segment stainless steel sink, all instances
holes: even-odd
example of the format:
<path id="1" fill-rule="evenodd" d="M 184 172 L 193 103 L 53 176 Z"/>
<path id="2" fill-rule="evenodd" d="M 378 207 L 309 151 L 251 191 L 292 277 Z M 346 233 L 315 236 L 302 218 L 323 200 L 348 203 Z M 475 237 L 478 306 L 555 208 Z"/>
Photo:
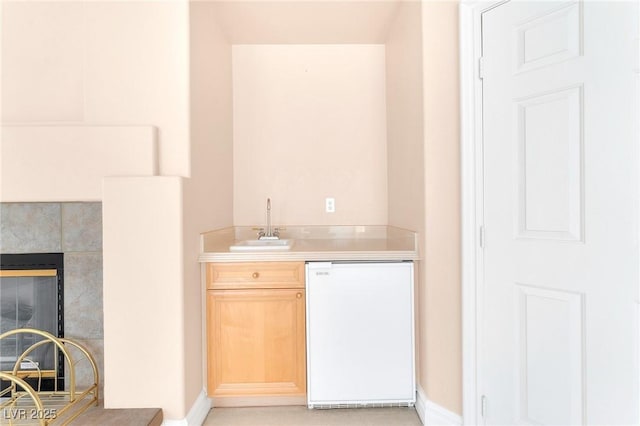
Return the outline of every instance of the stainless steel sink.
<path id="1" fill-rule="evenodd" d="M 229 251 L 278 251 L 289 250 L 293 245 L 294 241 L 290 239 L 267 239 L 259 240 L 246 240 L 237 242 L 229 247 Z"/>

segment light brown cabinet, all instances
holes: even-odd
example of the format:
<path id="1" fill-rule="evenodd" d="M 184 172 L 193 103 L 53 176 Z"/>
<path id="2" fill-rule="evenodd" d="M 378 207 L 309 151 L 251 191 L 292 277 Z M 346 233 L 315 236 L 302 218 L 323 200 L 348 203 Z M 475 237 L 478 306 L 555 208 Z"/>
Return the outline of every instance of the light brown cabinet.
<path id="1" fill-rule="evenodd" d="M 303 397 L 306 393 L 305 296 L 303 262 L 263 262 L 259 263 L 212 263 L 207 265 L 207 327 L 208 361 L 208 393 L 210 397 L 253 397 L 274 396 Z"/>

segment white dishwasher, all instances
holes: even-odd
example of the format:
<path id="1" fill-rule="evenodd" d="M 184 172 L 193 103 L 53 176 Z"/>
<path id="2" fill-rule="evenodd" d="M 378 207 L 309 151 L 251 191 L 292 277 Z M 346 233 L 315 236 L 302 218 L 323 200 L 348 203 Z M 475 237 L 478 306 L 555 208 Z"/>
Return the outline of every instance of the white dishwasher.
<path id="1" fill-rule="evenodd" d="M 415 402 L 415 390 L 413 272 L 413 262 L 307 262 L 306 267 L 307 363 L 307 395 L 309 408 L 318 408 L 402 405 L 412 406 Z"/>

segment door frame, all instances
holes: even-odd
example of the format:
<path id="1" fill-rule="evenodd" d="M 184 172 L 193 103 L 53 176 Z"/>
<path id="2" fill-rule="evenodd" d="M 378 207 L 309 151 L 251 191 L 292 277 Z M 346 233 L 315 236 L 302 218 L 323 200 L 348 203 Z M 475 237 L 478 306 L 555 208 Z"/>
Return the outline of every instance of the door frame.
<path id="1" fill-rule="evenodd" d="M 482 338 L 482 330 L 478 326 L 483 316 L 482 308 L 483 266 L 483 253 L 481 248 L 483 216 L 483 173 L 482 82 L 480 78 L 480 59 L 482 55 L 482 14 L 505 3 L 510 0 L 461 0 L 459 7 L 459 59 L 460 63 L 461 163 L 461 208 L 462 340 L 462 380 L 463 424 L 468 425 L 482 424 L 482 418 L 479 386 L 482 382 L 481 372 L 478 366 L 481 360 L 479 349 Z"/>
<path id="2" fill-rule="evenodd" d="M 459 7 L 460 112 L 461 116 L 460 132 L 461 201 L 462 311 L 462 370 L 463 424 L 468 425 L 482 424 L 480 397 L 480 388 L 483 378 L 479 365 L 481 361 L 479 349 L 483 339 L 482 330 L 479 326 L 483 317 L 483 257 L 481 227 L 484 223 L 483 210 L 483 171 L 482 84 L 479 72 L 482 53 L 482 14 L 511 0 L 461 0 Z M 635 46 L 640 50 L 640 24 Z M 638 300 L 638 328 L 640 331 L 640 300 Z M 640 58 L 635 71 L 640 81 Z M 638 8 L 638 20 L 640 23 L 640 8 Z M 636 161 L 640 167 L 640 156 Z"/>

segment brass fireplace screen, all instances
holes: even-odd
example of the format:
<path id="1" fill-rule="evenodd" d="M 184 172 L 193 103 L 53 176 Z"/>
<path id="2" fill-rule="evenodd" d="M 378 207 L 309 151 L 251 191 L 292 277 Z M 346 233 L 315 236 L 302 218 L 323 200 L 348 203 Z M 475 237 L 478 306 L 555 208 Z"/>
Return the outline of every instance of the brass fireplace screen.
<path id="1" fill-rule="evenodd" d="M 0 425 L 67 425 L 89 407 L 99 403 L 99 378 L 95 360 L 86 348 L 74 341 L 64 337 L 64 269 L 62 253 L 37 253 L 33 254 L 0 254 Z"/>
<path id="2" fill-rule="evenodd" d="M 0 425 L 65 425 L 71 423 L 75 418 L 92 405 L 97 405 L 99 398 L 99 378 L 96 363 L 89 351 L 82 345 L 70 339 L 57 337 L 45 331 L 28 328 L 22 328 L 0 333 L 0 342 L 22 338 L 31 338 L 34 342 L 17 357 L 11 371 L 0 371 L 0 381 L 4 386 L 0 393 Z M 53 351 L 54 369 L 48 370 L 39 368 L 39 364 L 31 359 L 30 355 L 42 349 Z M 83 386 L 79 385 L 77 378 L 78 369 L 85 369 L 91 373 Z M 53 389 L 43 390 L 40 385 L 46 377 L 53 378 Z M 61 358 L 64 363 L 65 380 L 59 380 L 57 364 Z"/>

